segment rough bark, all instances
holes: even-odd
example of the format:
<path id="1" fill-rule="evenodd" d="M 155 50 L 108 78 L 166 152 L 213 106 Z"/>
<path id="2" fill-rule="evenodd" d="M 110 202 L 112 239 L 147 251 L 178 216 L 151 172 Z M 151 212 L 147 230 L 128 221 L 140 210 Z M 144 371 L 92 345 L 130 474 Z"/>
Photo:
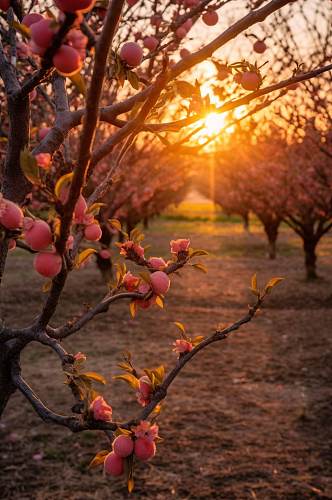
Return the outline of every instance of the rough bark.
<path id="1" fill-rule="evenodd" d="M 11 367 L 10 363 L 9 350 L 6 344 L 2 344 L 4 345 L 0 345 L 0 419 L 10 398 L 16 389 L 11 379 Z"/>
<path id="2" fill-rule="evenodd" d="M 276 244 L 278 236 L 278 231 L 280 223 L 280 221 L 276 221 L 272 222 L 266 223 L 264 225 L 264 230 L 266 234 L 268 241 L 268 255 L 269 259 L 273 260 L 276 258 L 277 250 Z"/>
<path id="3" fill-rule="evenodd" d="M 8 146 L 4 168 L 3 177 L 3 186 L 2 191 L 5 197 L 19 204 L 23 203 L 27 194 L 31 190 L 31 185 L 22 172 L 20 165 L 20 153 L 29 143 L 30 112 L 29 97 L 17 98 L 10 96 L 8 98 L 8 107 L 9 123 Z"/>
<path id="4" fill-rule="evenodd" d="M 248 213 L 242 214 L 243 226 L 243 230 L 247 233 L 251 232 L 250 231 L 250 224 L 249 211 Z"/>
<path id="5" fill-rule="evenodd" d="M 310 281 L 318 278 L 316 270 L 316 265 L 317 257 L 316 252 L 317 240 L 310 238 L 303 240 L 303 247 L 305 256 L 305 260 L 306 276 L 307 280 Z"/>

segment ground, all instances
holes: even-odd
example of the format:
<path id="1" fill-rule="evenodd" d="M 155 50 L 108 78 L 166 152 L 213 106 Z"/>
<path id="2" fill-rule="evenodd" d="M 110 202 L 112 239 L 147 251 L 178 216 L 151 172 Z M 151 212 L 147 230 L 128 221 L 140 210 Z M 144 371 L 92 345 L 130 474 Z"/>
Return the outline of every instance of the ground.
<path id="1" fill-rule="evenodd" d="M 182 321 L 191 335 L 209 335 L 218 324 L 227 324 L 243 316 L 251 299 L 248 287 L 252 274 L 256 271 L 262 284 L 271 276 L 286 276 L 286 281 L 275 290 L 256 319 L 225 341 L 212 345 L 194 359 L 172 385 L 160 419 L 160 434 L 164 438 L 153 461 L 136 467 L 136 486 L 132 498 L 156 500 L 183 499 L 227 499 L 293 500 L 332 498 L 331 433 L 332 387 L 331 325 L 332 321 L 332 238 L 326 236 L 319 248 L 319 271 L 322 279 L 309 284 L 304 281 L 303 258 L 299 239 L 284 227 L 279 242 L 279 256 L 275 262 L 267 260 L 263 234 L 258 226 L 253 226 L 251 235 L 243 233 L 240 223 L 157 219 L 147 232 L 147 241 L 153 245 L 152 255 L 166 255 L 169 240 L 174 237 L 191 237 L 193 246 L 209 250 L 212 254 L 205 260 L 209 270 L 206 276 L 192 269 L 184 271 L 181 278 L 174 277 L 164 310 L 154 309 L 140 312 L 135 320 L 130 319 L 127 303 L 115 307 L 64 344 L 70 352 L 82 351 L 88 356 L 87 369 L 99 371 L 110 380 L 104 396 L 112 403 L 116 420 L 137 415 L 138 408 L 133 392 L 121 381 L 112 381 L 123 350 L 131 350 L 137 367 L 151 367 L 163 363 L 170 368 L 176 360 L 171 345 L 177 334 L 173 321 Z M 103 434 L 90 432 L 74 435 L 65 429 L 49 426 L 40 421 L 24 398 L 17 392 L 10 402 L 0 425 L 0 498 L 16 500 L 53 500 L 128 499 L 123 481 L 103 477 L 101 469 L 87 470 L 87 466 L 96 451 L 105 448 L 107 442 Z M 6 280 L 7 291 L 3 298 L 5 318 L 9 324 L 23 325 L 38 313 L 42 282 L 27 265 L 31 258 L 19 250 L 10 255 Z M 31 344 L 23 354 L 23 375 L 51 408 L 59 412 L 69 412 L 72 402 L 57 360 L 47 349 Z M 104 284 L 92 266 L 73 275 L 67 287 L 55 323 L 61 323 L 79 311 L 83 302 L 94 303 L 103 294 Z"/>

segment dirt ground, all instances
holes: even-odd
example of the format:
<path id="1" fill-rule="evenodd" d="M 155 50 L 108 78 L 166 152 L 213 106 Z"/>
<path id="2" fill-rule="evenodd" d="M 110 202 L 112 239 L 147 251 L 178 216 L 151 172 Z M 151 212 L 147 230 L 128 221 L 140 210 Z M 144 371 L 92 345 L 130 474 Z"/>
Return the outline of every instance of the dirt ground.
<path id="1" fill-rule="evenodd" d="M 279 243 L 280 255 L 274 263 L 266 260 L 264 238 L 258 227 L 254 226 L 252 235 L 243 235 L 240 225 L 206 222 L 164 221 L 156 220 L 147 233 L 147 241 L 154 244 L 152 255 L 166 255 L 171 237 L 191 237 L 193 246 L 208 249 L 212 255 L 206 259 L 209 270 L 207 276 L 190 269 L 183 272 L 181 280 L 174 276 L 165 311 L 155 308 L 141 312 L 136 320 L 130 318 L 127 304 L 117 305 L 64 344 L 72 352 L 82 351 L 88 355 L 87 369 L 102 372 L 110 381 L 104 392 L 113 406 L 115 420 L 135 416 L 139 408 L 132 391 L 123 382 L 111 380 L 123 351 L 131 349 L 137 367 L 152 367 L 162 363 L 170 368 L 176 360 L 171 345 L 177 335 L 173 321 L 182 321 L 191 335 L 209 335 L 218 324 L 227 324 L 242 317 L 251 298 L 248 289 L 251 275 L 256 272 L 261 283 L 273 276 L 286 276 L 286 281 L 271 295 L 258 318 L 225 341 L 213 345 L 198 355 L 185 369 L 172 386 L 159 422 L 163 440 L 153 461 L 136 466 L 136 488 L 131 498 L 152 500 L 187 499 L 227 499 L 292 500 L 332 498 L 332 430 L 331 426 L 332 396 L 332 236 L 326 237 L 319 248 L 319 271 L 322 279 L 310 284 L 305 282 L 300 241 L 284 227 Z M 106 440 L 102 432 L 88 432 L 73 436 L 68 430 L 43 424 L 20 394 L 14 394 L 0 425 L 0 498 L 17 500 L 56 500 L 125 499 L 129 497 L 123 481 L 104 478 L 101 469 L 87 470 L 87 465 L 96 451 L 105 448 Z M 12 324 L 23 325 L 37 314 L 42 282 L 26 264 L 30 257 L 18 251 L 10 256 L 4 300 L 5 319 Z M 23 356 L 24 376 L 51 408 L 59 412 L 69 412 L 72 403 L 56 358 L 45 348 L 30 344 Z M 104 284 L 93 266 L 72 275 L 55 322 L 59 324 L 78 312 L 83 302 L 95 303 L 103 294 Z"/>

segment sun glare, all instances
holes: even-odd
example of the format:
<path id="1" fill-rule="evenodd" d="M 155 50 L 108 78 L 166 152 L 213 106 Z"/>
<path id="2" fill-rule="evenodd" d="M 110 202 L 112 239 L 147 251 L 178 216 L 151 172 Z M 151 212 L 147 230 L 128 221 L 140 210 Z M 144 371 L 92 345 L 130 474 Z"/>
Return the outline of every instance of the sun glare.
<path id="1" fill-rule="evenodd" d="M 211 113 L 205 118 L 204 123 L 205 127 L 204 132 L 206 131 L 207 135 L 212 136 L 217 134 L 224 128 L 226 123 L 225 116 L 226 115 L 215 113 Z"/>

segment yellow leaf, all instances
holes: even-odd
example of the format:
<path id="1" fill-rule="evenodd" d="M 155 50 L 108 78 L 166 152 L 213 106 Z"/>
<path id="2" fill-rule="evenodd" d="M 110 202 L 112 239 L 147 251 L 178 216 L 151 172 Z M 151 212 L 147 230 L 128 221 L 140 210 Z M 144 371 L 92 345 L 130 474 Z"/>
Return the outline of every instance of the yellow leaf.
<path id="1" fill-rule="evenodd" d="M 137 378 L 134 375 L 127 373 L 128 374 L 124 374 L 113 376 L 113 380 L 114 379 L 122 380 L 126 382 L 132 387 L 136 390 L 139 388 L 139 382 Z"/>
<path id="2" fill-rule="evenodd" d="M 195 346 L 202 342 L 204 340 L 204 336 L 197 336 L 193 338 L 191 342 L 193 346 Z"/>
<path id="3" fill-rule="evenodd" d="M 162 383 L 163 380 L 165 375 L 165 369 L 163 365 L 161 365 L 152 371 L 154 372 L 157 381 L 158 383 Z"/>
<path id="4" fill-rule="evenodd" d="M 80 93 L 84 96 L 86 96 L 86 87 L 85 82 L 81 73 L 79 71 L 73 74 L 74 75 L 69 76 L 69 78 L 78 91 Z M 62 73 L 60 72 L 59 72 L 60 74 Z"/>
<path id="5" fill-rule="evenodd" d="M 87 213 L 92 213 L 94 215 L 98 215 L 101 207 L 106 206 L 106 204 L 104 203 L 94 203 L 88 208 Z"/>
<path id="6" fill-rule="evenodd" d="M 118 427 L 115 432 L 116 436 L 120 435 L 124 435 L 131 436 L 132 434 L 132 432 L 130 430 L 119 427 Z"/>
<path id="7" fill-rule="evenodd" d="M 93 254 L 97 252 L 95 251 L 97 250 L 90 248 L 84 250 L 77 255 L 75 259 L 75 268 L 77 268 L 77 269 L 81 266 L 83 262 Z"/>
<path id="8" fill-rule="evenodd" d="M 253 290 L 257 290 L 257 277 L 256 273 L 252 276 L 251 281 L 251 289 Z"/>
<path id="9" fill-rule="evenodd" d="M 88 468 L 92 468 L 103 464 L 106 457 L 110 452 L 109 450 L 102 450 L 98 452 L 92 460 L 89 465 Z"/>
<path id="10" fill-rule="evenodd" d="M 268 293 L 272 290 L 273 287 L 277 286 L 280 282 L 284 280 L 284 278 L 280 277 L 275 277 L 271 279 L 270 279 L 266 285 L 265 288 L 265 292 Z"/>
<path id="11" fill-rule="evenodd" d="M 60 197 L 61 191 L 65 186 L 68 187 L 72 180 L 73 174 L 72 172 L 67 174 L 66 174 L 59 178 L 55 186 L 54 192 L 58 199 Z"/>
<path id="12" fill-rule="evenodd" d="M 191 249 L 190 248 L 189 253 L 191 258 L 198 256 L 206 256 L 210 254 L 207 251 L 200 249 L 195 250 Z"/>
<path id="13" fill-rule="evenodd" d="M 45 293 L 49 292 L 51 288 L 52 284 L 52 280 L 49 280 L 45 282 L 42 287 L 42 292 Z"/>
<path id="14" fill-rule="evenodd" d="M 163 309 L 164 307 L 164 302 L 161 296 L 158 295 L 155 300 L 156 305 L 157 305 L 161 308 Z"/>
<path id="15" fill-rule="evenodd" d="M 132 367 L 128 364 L 130 363 L 124 362 L 120 362 L 122 363 L 118 363 L 118 367 L 122 369 L 131 373 L 132 371 Z"/>
<path id="16" fill-rule="evenodd" d="M 185 334 L 185 329 L 184 325 L 180 322 L 174 322 L 175 326 L 184 334 Z"/>
<path id="17" fill-rule="evenodd" d="M 133 319 L 134 318 L 135 318 L 137 311 L 137 306 L 136 301 L 131 301 L 129 305 L 130 313 Z"/>
<path id="18" fill-rule="evenodd" d="M 133 477 L 129 477 L 127 483 L 128 492 L 131 493 L 133 491 L 134 487 L 134 481 Z"/>
<path id="19" fill-rule="evenodd" d="M 145 283 L 150 284 L 151 282 L 151 274 L 148 272 L 140 272 L 139 275 Z"/>
<path id="20" fill-rule="evenodd" d="M 100 383 L 104 385 L 107 383 L 106 379 L 101 375 L 95 372 L 85 372 L 80 374 L 80 377 L 84 379 L 92 380 L 96 382 Z"/>
<path id="21" fill-rule="evenodd" d="M 32 37 L 31 36 L 31 29 L 25 25 L 23 24 L 18 23 L 17 21 L 13 21 L 11 24 L 12 27 L 17 31 L 21 33 L 23 37 L 28 38 Z"/>
<path id="22" fill-rule="evenodd" d="M 207 273 L 207 269 L 206 266 L 205 266 L 201 263 L 194 263 L 196 264 L 192 264 L 192 268 L 193 267 L 198 270 L 204 273 Z"/>
<path id="23" fill-rule="evenodd" d="M 121 231 L 121 222 L 117 219 L 108 219 L 108 223 L 113 227 L 119 231 Z"/>
<path id="24" fill-rule="evenodd" d="M 135 228 L 130 232 L 129 239 L 135 242 L 138 242 L 138 238 L 139 240 L 141 236 L 141 233 L 139 229 L 137 228 Z"/>

